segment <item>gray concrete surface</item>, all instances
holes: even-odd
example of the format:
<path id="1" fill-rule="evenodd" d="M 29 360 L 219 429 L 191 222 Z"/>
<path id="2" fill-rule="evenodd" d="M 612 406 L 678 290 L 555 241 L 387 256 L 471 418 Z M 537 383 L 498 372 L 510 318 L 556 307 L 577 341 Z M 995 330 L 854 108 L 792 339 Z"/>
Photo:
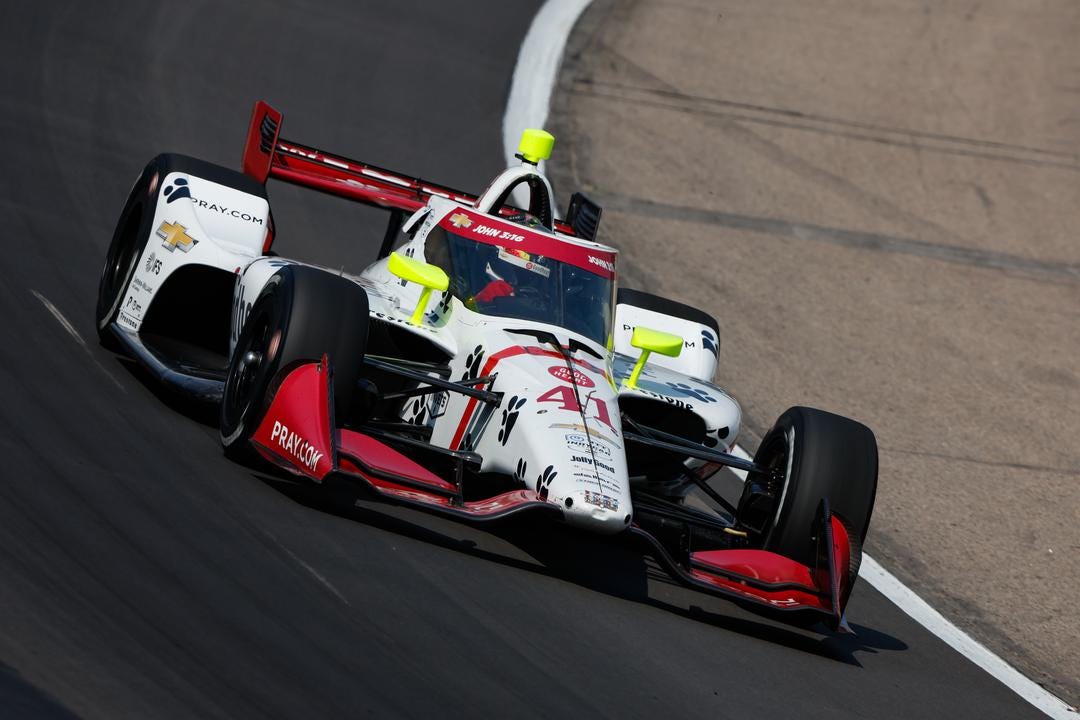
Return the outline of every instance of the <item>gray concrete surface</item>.
<path id="1" fill-rule="evenodd" d="M 603 239 L 621 248 L 625 283 L 699 305 L 719 317 L 723 344 L 718 379 L 741 399 L 750 426 L 743 442 L 749 449 L 785 406 L 807 403 L 856 417 L 876 429 L 881 449 L 880 489 L 868 550 L 951 619 L 1074 705 L 1080 697 L 1080 643 L 1075 598 L 1080 592 L 1080 101 L 1080 3 L 1046 2 L 715 2 L 711 0 L 598 0 L 575 29 L 554 104 L 557 187 L 583 186 L 605 206 Z"/>

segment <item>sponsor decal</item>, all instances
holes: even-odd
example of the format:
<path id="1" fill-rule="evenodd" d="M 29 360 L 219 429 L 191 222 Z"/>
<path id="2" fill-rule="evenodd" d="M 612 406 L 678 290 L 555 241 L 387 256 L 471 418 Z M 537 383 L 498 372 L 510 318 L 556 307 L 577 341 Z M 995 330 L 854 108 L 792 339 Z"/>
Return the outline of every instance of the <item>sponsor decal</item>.
<path id="1" fill-rule="evenodd" d="M 570 433 L 565 435 L 566 443 L 571 450 L 588 452 L 590 447 L 590 436 L 580 433 Z M 612 452 L 607 443 L 595 437 L 592 437 L 591 447 L 595 453 L 609 459 L 612 457 Z"/>
<path id="2" fill-rule="evenodd" d="M 643 394 L 666 402 L 677 407 L 689 410 L 694 410 L 693 405 L 682 400 L 648 390 L 640 387 L 634 389 Z"/>
<path id="3" fill-rule="evenodd" d="M 324 453 L 319 451 L 309 442 L 304 439 L 297 433 L 291 431 L 279 421 L 275 421 L 271 435 L 271 441 L 276 440 L 278 445 L 283 451 L 296 459 L 313 472 Z"/>
<path id="4" fill-rule="evenodd" d="M 567 382 L 573 382 L 583 388 L 591 388 L 595 387 L 595 383 L 588 376 L 576 369 L 573 370 L 572 381 L 570 370 L 564 365 L 559 366 L 553 366 L 548 369 L 549 373 L 558 379 Z"/>
<path id="5" fill-rule="evenodd" d="M 129 295 L 124 306 L 124 310 L 130 311 L 138 316 L 142 313 L 143 308 L 142 304 L 137 301 L 133 295 Z"/>
<path id="6" fill-rule="evenodd" d="M 617 512 L 619 508 L 619 503 L 617 499 L 603 494 L 590 491 L 584 491 L 584 501 L 589 504 L 605 509 Z"/>
<path id="7" fill-rule="evenodd" d="M 144 264 L 144 272 L 159 275 L 162 265 L 162 261 L 157 258 L 155 252 L 151 251 Z"/>
<path id="8" fill-rule="evenodd" d="M 187 234 L 186 227 L 178 223 L 163 221 L 161 225 L 156 232 L 157 236 L 163 240 L 162 246 L 170 252 L 174 252 L 178 248 L 186 254 L 199 242 Z"/>
<path id="9" fill-rule="evenodd" d="M 118 318 L 122 324 L 126 325 L 135 330 L 138 326 L 138 322 L 124 312 L 119 312 Z"/>
<path id="10" fill-rule="evenodd" d="M 601 475 L 595 472 L 574 472 L 573 476 L 577 485 L 586 485 L 593 486 L 598 484 L 602 490 L 616 494 L 621 492 L 620 486 L 610 477 Z"/>
<path id="11" fill-rule="evenodd" d="M 572 431 L 583 434 L 589 434 L 595 444 L 599 440 L 610 444 L 620 450 L 622 446 L 614 440 L 608 438 L 596 431 L 581 424 L 569 423 L 554 423 L 549 425 L 549 429 L 558 429 Z"/>
<path id="12" fill-rule="evenodd" d="M 238 209 L 221 206 L 215 203 L 192 198 L 192 203 L 198 207 L 206 210 L 249 222 L 259 225 L 263 225 L 263 218 Z"/>
<path id="13" fill-rule="evenodd" d="M 184 178 L 176 178 L 171 185 L 167 185 L 163 192 L 167 199 L 167 204 L 171 204 L 174 201 L 181 198 L 191 198 L 190 189 L 188 186 L 188 180 Z"/>
<path id="14" fill-rule="evenodd" d="M 148 294 L 153 294 L 154 288 L 146 283 L 142 280 L 137 277 L 132 280 L 132 286 L 135 288 Z"/>
<path id="15" fill-rule="evenodd" d="M 439 330 L 426 325 L 415 326 L 407 319 L 395 317 L 378 311 L 374 311 L 370 314 L 377 319 L 387 322 L 391 322 L 396 324 L 405 326 L 412 330 L 419 330 L 430 333 L 437 333 Z"/>
<path id="16" fill-rule="evenodd" d="M 592 458 L 581 455 L 573 455 L 571 458 L 571 462 L 590 466 L 594 466 L 594 462 Z M 595 463 L 595 467 L 606 471 L 613 474 L 615 473 L 615 468 L 598 460 Z"/>
<path id="17" fill-rule="evenodd" d="M 455 228 L 468 228 L 472 226 L 473 222 L 469 216 L 463 213 L 459 212 L 450 216 L 449 220 L 453 224 Z"/>
<path id="18" fill-rule="evenodd" d="M 615 273 L 615 264 L 612 262 L 589 254 L 588 259 L 589 263 L 595 265 L 604 269 L 611 273 Z"/>
<path id="19" fill-rule="evenodd" d="M 500 246 L 498 249 L 498 257 L 503 261 L 522 268 L 547 278 L 550 276 L 550 269 L 533 261 L 532 256 L 525 252 L 520 250 L 508 250 Z"/>
<path id="20" fill-rule="evenodd" d="M 525 236 L 497 228 L 485 225 L 479 225 L 471 231 L 476 234 L 491 238 L 497 240 L 507 240 L 515 242 L 521 242 L 525 240 Z"/>

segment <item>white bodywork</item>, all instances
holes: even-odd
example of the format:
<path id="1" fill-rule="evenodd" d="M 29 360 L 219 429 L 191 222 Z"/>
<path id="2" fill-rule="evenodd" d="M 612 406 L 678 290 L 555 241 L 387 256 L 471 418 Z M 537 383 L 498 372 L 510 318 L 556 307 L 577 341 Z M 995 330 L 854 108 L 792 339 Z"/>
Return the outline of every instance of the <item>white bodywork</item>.
<path id="1" fill-rule="evenodd" d="M 450 391 L 407 400 L 401 410 L 403 421 L 431 426 L 433 445 L 476 452 L 483 457 L 482 471 L 508 475 L 562 509 L 568 522 L 602 532 L 616 532 L 628 526 L 633 516 L 625 445 L 619 407 L 619 398 L 638 397 L 687 409 L 704 420 L 708 446 L 726 449 L 735 443 L 741 418 L 738 404 L 710 381 L 717 358 L 701 341 L 703 325 L 635 308 L 620 307 L 611 342 L 615 352 L 581 335 L 544 323 L 478 314 L 451 295 L 435 291 L 420 327 L 409 323 L 422 289 L 391 275 L 383 258 L 350 278 L 366 290 L 372 323 L 390 323 L 426 339 L 446 356 L 453 380 L 486 375 L 497 376 L 488 389 L 503 394 L 497 409 Z M 189 248 L 169 247 L 168 237 L 150 237 L 119 315 L 122 329 L 137 331 L 160 283 L 178 268 L 189 263 L 208 265 L 237 274 L 230 325 L 230 355 L 248 313 L 268 280 L 282 267 L 298 261 L 262 255 L 270 212 L 265 200 L 199 178 L 172 173 L 161 182 L 153 228 L 179 224 L 194 242 Z M 536 169 L 524 166 L 510 169 L 494 181 L 474 207 L 435 196 L 403 226 L 412 237 L 396 252 L 423 260 L 427 235 L 448 215 L 463 210 L 479 212 Z M 629 346 L 629 329 L 638 324 L 683 336 L 687 346 L 681 358 L 653 357 L 635 389 L 624 386 L 638 352 Z M 562 354 L 535 337 L 510 331 L 531 329 L 551 332 L 564 347 L 573 339 L 593 352 L 574 351 L 571 370 Z M 552 240 L 614 254 L 614 249 L 550 231 Z M 164 190 L 176 191 L 178 178 L 187 180 L 190 196 L 168 200 Z M 521 228 L 490 213 L 484 220 L 498 227 Z"/>
<path id="2" fill-rule="evenodd" d="M 269 208 L 266 200 L 208 180 L 184 173 L 172 172 L 157 182 L 157 196 L 151 233 L 137 265 L 118 314 L 118 324 L 124 330 L 135 332 L 139 330 L 158 289 L 176 270 L 186 265 L 204 265 L 236 273 L 262 254 L 268 228 Z"/>

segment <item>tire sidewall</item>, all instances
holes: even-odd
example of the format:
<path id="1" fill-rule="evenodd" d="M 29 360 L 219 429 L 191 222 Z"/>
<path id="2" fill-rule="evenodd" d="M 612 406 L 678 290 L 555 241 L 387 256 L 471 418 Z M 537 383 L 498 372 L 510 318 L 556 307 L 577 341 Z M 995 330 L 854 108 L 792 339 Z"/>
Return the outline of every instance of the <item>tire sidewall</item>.
<path id="1" fill-rule="evenodd" d="M 795 407 L 783 414 L 762 442 L 756 462 L 768 462 L 769 458 L 760 456 L 762 449 L 772 453 L 781 441 L 788 447 L 787 468 L 778 511 L 775 521 L 764 540 L 764 548 L 792 558 L 808 566 L 813 566 L 817 553 L 814 535 L 817 530 L 822 498 L 828 498 L 832 512 L 839 516 L 850 529 L 854 540 L 860 547 L 866 536 L 876 494 L 877 474 L 877 446 L 872 432 L 865 426 L 852 420 L 811 408 Z"/>
<path id="2" fill-rule="evenodd" d="M 358 378 L 366 345 L 368 321 L 368 307 L 366 292 L 352 281 L 315 268 L 299 265 L 289 265 L 275 273 L 261 291 L 245 321 L 229 364 L 221 409 L 220 438 L 227 452 L 243 447 L 262 421 L 281 383 L 297 366 L 319 361 L 326 354 L 332 364 L 330 418 L 347 416 Z M 278 336 L 271 343 L 272 351 L 264 355 L 257 380 L 238 417 L 230 417 L 231 395 L 240 365 L 262 313 L 269 313 L 271 337 Z"/>
<path id="3" fill-rule="evenodd" d="M 154 216 L 156 194 L 162 177 L 160 168 L 156 161 L 149 164 L 142 172 L 132 188 L 118 220 L 106 256 L 99 281 L 98 296 L 95 314 L 96 326 L 100 335 L 104 336 L 110 324 L 115 322 L 139 261 L 143 254 L 148 241 Z M 121 278 L 115 288 L 109 288 L 109 277 L 116 272 Z M 125 253 L 129 253 L 125 268 L 114 267 Z M 139 214 L 137 223 L 132 228 L 131 220 L 135 213 Z"/>

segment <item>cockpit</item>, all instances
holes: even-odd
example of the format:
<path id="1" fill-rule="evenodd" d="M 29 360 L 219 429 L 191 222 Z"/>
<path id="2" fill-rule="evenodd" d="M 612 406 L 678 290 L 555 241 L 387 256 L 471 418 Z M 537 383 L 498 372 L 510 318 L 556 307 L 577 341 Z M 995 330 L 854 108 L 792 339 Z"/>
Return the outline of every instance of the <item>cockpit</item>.
<path id="1" fill-rule="evenodd" d="M 449 218 L 451 227 L 435 226 L 427 236 L 424 253 L 426 261 L 439 267 L 449 276 L 449 292 L 471 310 L 482 314 L 549 323 L 582 335 L 602 345 L 607 344 L 613 318 L 614 274 L 614 257 L 610 254 L 563 242 L 555 237 L 515 231 L 509 223 L 484 222 L 481 215 L 460 213 Z"/>

